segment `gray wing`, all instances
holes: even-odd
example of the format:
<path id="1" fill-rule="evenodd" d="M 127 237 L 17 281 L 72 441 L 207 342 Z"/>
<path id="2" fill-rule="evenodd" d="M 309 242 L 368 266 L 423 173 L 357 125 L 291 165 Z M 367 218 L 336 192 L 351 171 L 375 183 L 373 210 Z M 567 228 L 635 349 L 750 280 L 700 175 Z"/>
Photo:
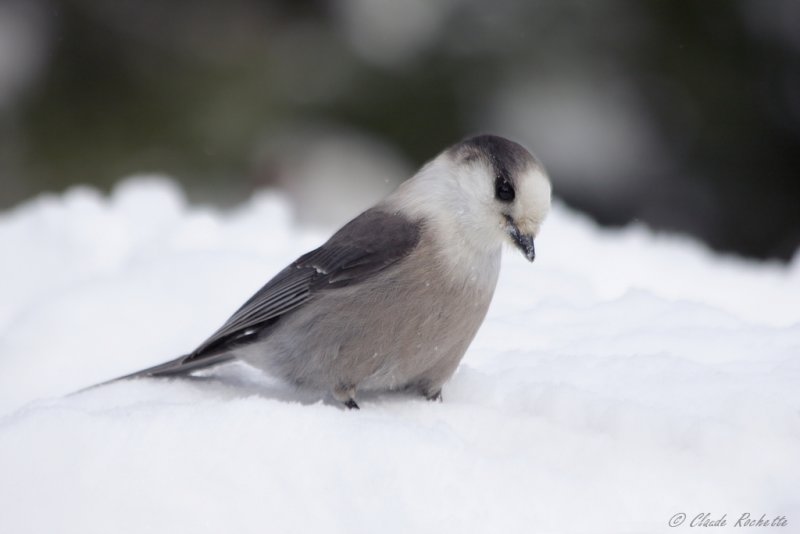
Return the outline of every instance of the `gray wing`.
<path id="1" fill-rule="evenodd" d="M 234 313 L 222 327 L 192 353 L 182 360 L 185 364 L 223 353 L 254 340 L 260 331 L 278 321 L 281 317 L 306 304 L 316 293 L 359 283 L 386 269 L 410 253 L 418 244 L 421 231 L 421 223 L 411 221 L 399 214 L 386 212 L 373 208 L 363 213 L 348 223 L 319 248 L 304 255 L 279 273 Z"/>

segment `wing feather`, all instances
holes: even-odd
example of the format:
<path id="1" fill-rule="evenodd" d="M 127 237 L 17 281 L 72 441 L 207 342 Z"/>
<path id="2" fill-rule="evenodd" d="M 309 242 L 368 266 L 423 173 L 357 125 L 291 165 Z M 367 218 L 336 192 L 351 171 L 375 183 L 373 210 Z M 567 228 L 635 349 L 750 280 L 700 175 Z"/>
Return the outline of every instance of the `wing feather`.
<path id="1" fill-rule="evenodd" d="M 255 339 L 254 332 L 273 324 L 282 317 L 309 302 L 317 292 L 328 291 L 362 282 L 389 267 L 410 253 L 418 244 L 421 231 L 421 223 L 411 221 L 400 214 L 386 212 L 374 208 L 363 213 L 343 227 L 321 247 L 302 256 L 274 277 L 229 318 L 223 326 L 186 358 L 187 363 L 222 353 Z"/>

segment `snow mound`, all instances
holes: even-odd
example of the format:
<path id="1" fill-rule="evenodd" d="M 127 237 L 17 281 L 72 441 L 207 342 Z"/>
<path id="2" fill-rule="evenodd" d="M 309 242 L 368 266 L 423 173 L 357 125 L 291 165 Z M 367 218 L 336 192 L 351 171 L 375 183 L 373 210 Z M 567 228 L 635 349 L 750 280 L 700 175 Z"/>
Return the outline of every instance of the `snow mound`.
<path id="1" fill-rule="evenodd" d="M 604 230 L 557 203 L 542 232 L 533 266 L 511 250 L 506 251 L 500 282 L 489 316 L 439 404 L 397 394 L 362 398 L 362 411 L 351 412 L 296 392 L 239 364 L 221 369 L 214 379 L 124 382 L 64 397 L 76 389 L 157 363 L 192 349 L 278 269 L 326 239 L 328 232 L 296 229 L 284 199 L 266 192 L 228 213 L 188 204 L 174 184 L 161 178 L 140 178 L 122 183 L 108 198 L 86 187 L 36 199 L 0 216 L 0 524 L 0 533 L 249 532 L 482 532 L 627 533 L 676 532 L 702 513 L 726 520 L 728 533 L 742 514 L 788 517 L 789 531 L 800 524 L 800 261 L 784 266 L 715 255 L 696 242 L 634 226 L 620 231 Z M 680 513 L 687 517 L 679 529 L 667 524 Z"/>

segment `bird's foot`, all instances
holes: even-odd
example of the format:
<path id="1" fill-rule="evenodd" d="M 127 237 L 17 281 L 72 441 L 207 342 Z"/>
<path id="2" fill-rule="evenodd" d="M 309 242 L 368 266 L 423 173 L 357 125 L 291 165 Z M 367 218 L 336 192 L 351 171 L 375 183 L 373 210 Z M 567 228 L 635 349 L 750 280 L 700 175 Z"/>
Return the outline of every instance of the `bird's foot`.
<path id="1" fill-rule="evenodd" d="M 424 394 L 426 399 L 429 401 L 434 401 L 443 402 L 443 398 L 441 389 L 437 390 L 437 391 L 430 393 L 427 392 Z"/>
<path id="2" fill-rule="evenodd" d="M 341 385 L 334 388 L 332 392 L 335 399 L 343 404 L 348 409 L 360 409 L 360 408 L 354 398 L 356 390 L 355 386 L 349 385 Z"/>

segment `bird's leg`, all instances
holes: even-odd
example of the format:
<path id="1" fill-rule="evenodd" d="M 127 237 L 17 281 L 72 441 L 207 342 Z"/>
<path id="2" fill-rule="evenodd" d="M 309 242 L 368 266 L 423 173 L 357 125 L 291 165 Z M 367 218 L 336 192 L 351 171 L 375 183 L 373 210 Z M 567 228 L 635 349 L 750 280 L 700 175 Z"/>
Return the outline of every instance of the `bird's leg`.
<path id="1" fill-rule="evenodd" d="M 334 386 L 332 393 L 335 399 L 343 404 L 347 409 L 360 409 L 354 398 L 356 389 L 354 385 L 345 385 L 341 384 L 335 387 Z"/>
<path id="2" fill-rule="evenodd" d="M 436 401 L 443 402 L 442 391 L 442 387 L 440 383 L 434 382 L 427 380 L 423 380 L 418 382 L 410 384 L 408 388 L 411 391 L 415 391 L 422 395 L 429 401 Z"/>
<path id="3" fill-rule="evenodd" d="M 442 389 L 441 391 L 441 388 L 437 390 L 432 392 L 428 391 L 423 393 L 425 397 L 428 401 L 434 401 L 443 402 Z"/>

